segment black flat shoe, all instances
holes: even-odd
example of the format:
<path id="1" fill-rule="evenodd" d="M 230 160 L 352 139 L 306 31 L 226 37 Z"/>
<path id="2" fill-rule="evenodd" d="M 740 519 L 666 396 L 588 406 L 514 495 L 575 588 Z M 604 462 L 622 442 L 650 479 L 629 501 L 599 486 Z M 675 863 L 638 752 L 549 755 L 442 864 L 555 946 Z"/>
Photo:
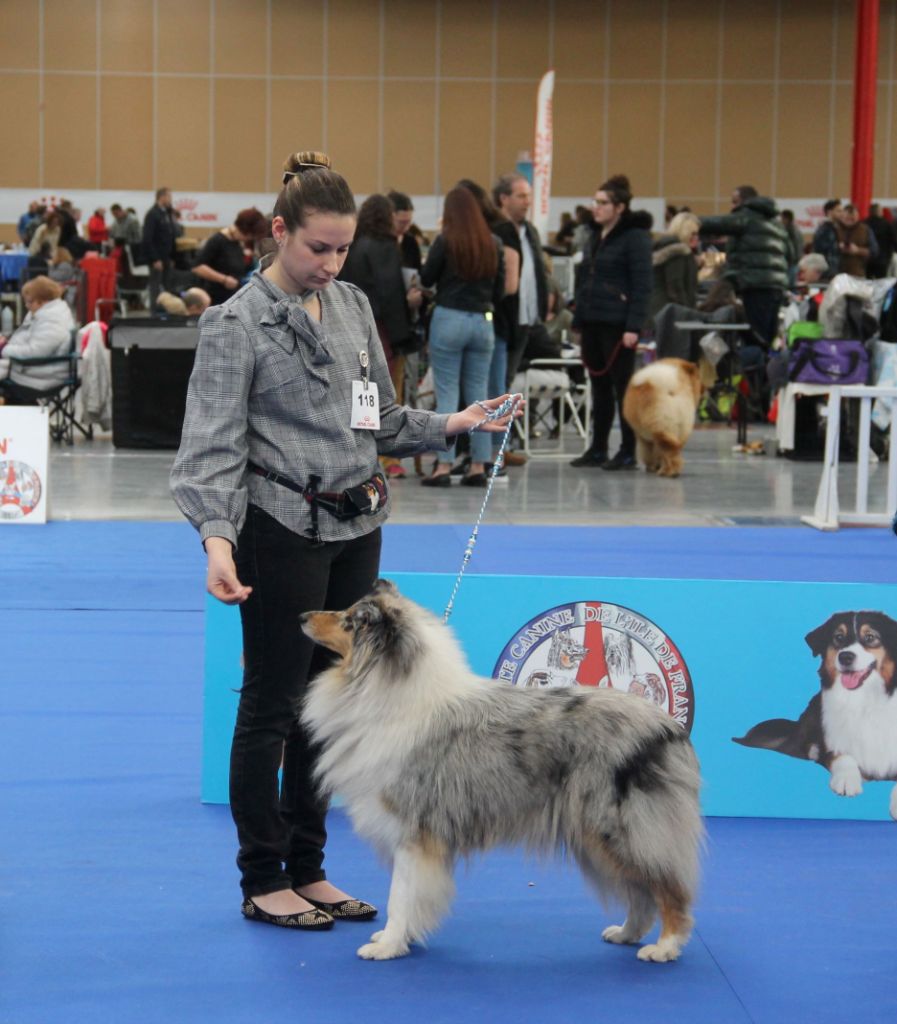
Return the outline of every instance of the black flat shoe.
<path id="1" fill-rule="evenodd" d="M 251 898 L 246 898 L 243 903 L 241 909 L 243 916 L 247 919 L 291 929 L 314 930 L 327 930 L 333 927 L 334 921 L 333 916 L 327 912 L 324 904 L 318 904 L 311 900 L 307 900 L 314 905 L 314 909 L 299 914 L 279 915 L 270 914 L 256 905 Z"/>
<path id="2" fill-rule="evenodd" d="M 421 485 L 428 487 L 437 487 L 442 488 L 451 487 L 451 478 L 449 474 L 442 474 L 438 475 L 432 475 L 421 480 Z"/>
<path id="3" fill-rule="evenodd" d="M 334 903 L 315 900 L 304 895 L 303 898 L 334 919 L 358 921 L 367 921 L 375 918 L 378 912 L 377 908 L 363 901 L 351 898 Z"/>
<path id="4" fill-rule="evenodd" d="M 463 476 L 460 482 L 462 486 L 480 487 L 484 487 L 488 484 L 486 473 L 482 473 L 470 474 Z"/>
<path id="5" fill-rule="evenodd" d="M 636 457 L 618 452 L 613 458 L 605 462 L 601 468 L 608 471 L 629 470 L 635 470 L 637 467 Z"/>
<path id="6" fill-rule="evenodd" d="M 591 450 L 587 450 L 569 463 L 572 467 L 583 468 L 597 468 L 604 465 L 608 460 L 607 452 L 595 452 Z"/>

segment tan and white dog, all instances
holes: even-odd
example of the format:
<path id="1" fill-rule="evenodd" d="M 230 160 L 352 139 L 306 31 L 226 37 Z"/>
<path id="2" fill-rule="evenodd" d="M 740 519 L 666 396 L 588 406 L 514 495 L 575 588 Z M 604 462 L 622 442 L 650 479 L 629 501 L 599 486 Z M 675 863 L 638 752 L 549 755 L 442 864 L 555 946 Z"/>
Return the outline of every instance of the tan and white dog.
<path id="1" fill-rule="evenodd" d="M 697 407 L 703 389 L 698 369 L 693 363 L 677 358 L 665 358 L 647 365 L 635 373 L 628 386 L 623 403 L 623 415 L 637 436 L 637 455 L 648 471 L 663 476 L 677 477 L 681 472 L 683 463 L 682 450 L 692 432 Z"/>

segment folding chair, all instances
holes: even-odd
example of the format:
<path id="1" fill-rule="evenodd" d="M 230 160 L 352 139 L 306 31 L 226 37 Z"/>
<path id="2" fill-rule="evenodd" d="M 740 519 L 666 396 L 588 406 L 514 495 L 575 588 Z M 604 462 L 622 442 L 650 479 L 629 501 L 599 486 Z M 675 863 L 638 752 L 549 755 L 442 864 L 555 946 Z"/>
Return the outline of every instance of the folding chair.
<path id="1" fill-rule="evenodd" d="M 565 427 L 572 426 L 579 439 L 587 442 L 590 419 L 591 389 L 588 380 L 581 384 L 571 379 L 570 370 L 582 370 L 580 359 L 560 358 L 532 359 L 526 371 L 516 376 L 511 390 L 521 392 L 526 400 L 522 425 L 519 420 L 514 424 L 523 442 L 525 454 L 532 458 L 567 458 L 564 449 Z M 557 446 L 534 448 L 531 443 L 535 432 L 541 425 L 549 436 L 556 434 Z M 556 411 L 556 422 L 550 424 L 548 417 Z"/>
<path id="2" fill-rule="evenodd" d="M 65 381 L 40 393 L 36 404 L 49 408 L 50 434 L 52 440 L 70 445 L 74 444 L 74 432 L 76 428 L 86 439 L 92 439 L 93 435 L 92 425 L 85 426 L 76 419 L 75 396 L 80 386 L 79 367 L 79 355 L 77 347 L 78 333 L 76 328 L 71 334 L 69 353 L 58 356 L 21 358 L 6 356 L 11 366 L 27 367 L 65 364 L 67 372 Z"/>
<path id="3" fill-rule="evenodd" d="M 127 244 L 123 246 L 127 268 L 121 275 L 118 282 L 117 295 L 121 299 L 137 298 L 146 309 L 150 310 L 150 292 L 149 288 L 150 272 L 149 264 L 139 265 L 135 263 L 132 246 Z"/>

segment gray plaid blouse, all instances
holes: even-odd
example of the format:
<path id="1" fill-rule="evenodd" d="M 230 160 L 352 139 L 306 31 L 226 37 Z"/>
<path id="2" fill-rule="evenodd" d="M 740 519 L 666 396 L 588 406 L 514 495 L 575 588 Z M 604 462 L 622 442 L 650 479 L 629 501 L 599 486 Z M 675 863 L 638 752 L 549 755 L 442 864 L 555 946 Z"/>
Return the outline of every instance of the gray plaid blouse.
<path id="1" fill-rule="evenodd" d="M 304 486 L 312 473 L 320 477 L 320 491 L 340 491 L 369 479 L 378 469 L 378 454 L 402 456 L 447 448 L 447 416 L 398 406 L 367 297 L 358 288 L 337 280 L 320 293 L 321 323 L 306 312 L 298 296 L 288 295 L 257 271 L 246 286 L 225 303 L 207 310 L 200 322 L 200 339 L 188 390 L 186 413 L 180 447 L 170 476 L 173 499 L 202 537 L 221 536 L 236 544 L 250 501 L 295 533 L 306 534 L 311 526 L 310 504 L 300 495 L 247 470 L 249 462 Z M 362 379 L 361 352 L 368 353 L 370 378 L 379 388 L 381 427 L 376 431 L 350 428 L 351 381 Z M 322 509 L 319 514 L 319 534 L 324 541 L 348 540 L 374 530 L 388 517 L 389 501 L 376 513 L 341 522 Z"/>

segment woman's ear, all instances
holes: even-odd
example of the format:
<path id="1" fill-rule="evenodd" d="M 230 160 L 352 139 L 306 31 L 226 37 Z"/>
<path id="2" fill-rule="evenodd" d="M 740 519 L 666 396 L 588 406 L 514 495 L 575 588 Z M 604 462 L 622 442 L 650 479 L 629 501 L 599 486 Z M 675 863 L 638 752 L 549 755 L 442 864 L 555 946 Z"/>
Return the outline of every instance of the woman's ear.
<path id="1" fill-rule="evenodd" d="M 285 244 L 288 234 L 287 226 L 282 216 L 278 215 L 272 219 L 272 235 L 279 248 Z"/>

